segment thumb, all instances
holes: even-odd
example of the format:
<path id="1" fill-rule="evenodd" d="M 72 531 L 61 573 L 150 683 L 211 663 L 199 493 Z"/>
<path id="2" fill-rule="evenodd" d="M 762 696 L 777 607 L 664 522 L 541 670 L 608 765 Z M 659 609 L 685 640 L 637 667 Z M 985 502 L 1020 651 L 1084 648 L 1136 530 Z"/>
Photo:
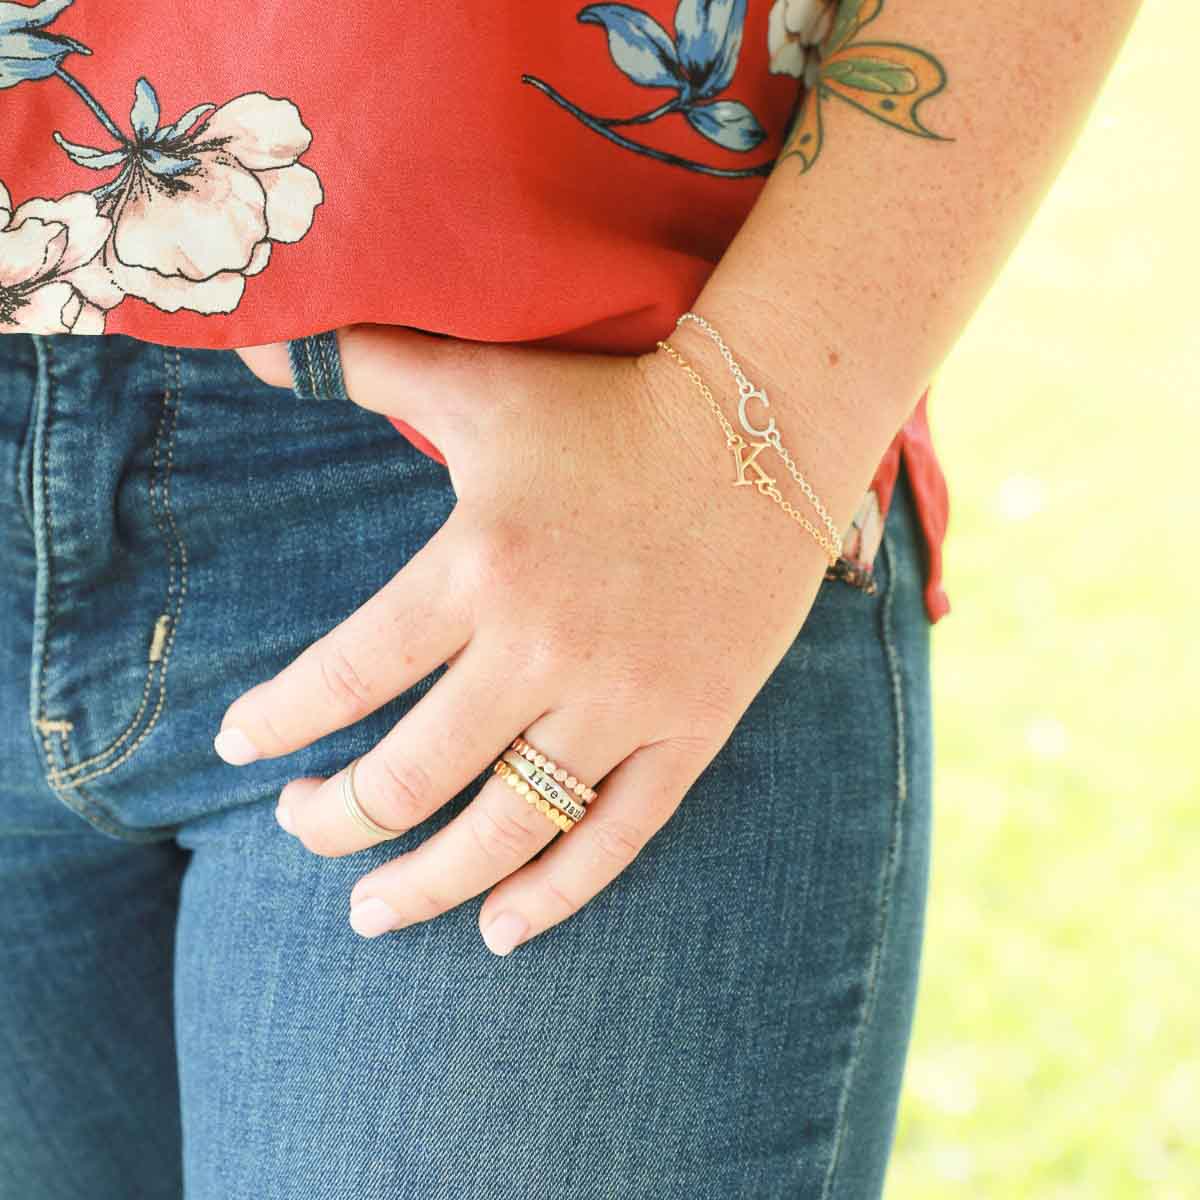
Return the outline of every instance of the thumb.
<path id="1" fill-rule="evenodd" d="M 459 393 L 453 384 L 465 380 L 461 367 L 473 348 L 477 356 L 483 352 L 483 344 L 462 342 L 448 335 L 406 327 L 363 323 L 340 327 L 335 330 L 346 395 L 361 407 L 385 415 L 402 427 L 406 435 L 415 432 L 417 446 L 444 463 L 444 457 L 436 447 L 454 439 L 455 431 L 462 431 L 464 421 L 452 419 L 452 413 L 466 411 L 453 403 Z M 251 373 L 270 386 L 292 388 L 296 383 L 286 340 L 234 348 Z"/>
<path id="2" fill-rule="evenodd" d="M 236 348 L 236 352 L 250 370 L 263 382 L 275 387 L 291 387 L 293 382 L 286 342 L 275 342 L 265 344 Z"/>
<path id="3" fill-rule="evenodd" d="M 489 358 L 500 354 L 499 347 L 405 326 L 361 323 L 337 329 L 340 362 L 347 395 L 359 406 L 379 413 L 414 430 L 446 452 L 464 439 L 475 434 L 485 406 L 481 404 Z"/>

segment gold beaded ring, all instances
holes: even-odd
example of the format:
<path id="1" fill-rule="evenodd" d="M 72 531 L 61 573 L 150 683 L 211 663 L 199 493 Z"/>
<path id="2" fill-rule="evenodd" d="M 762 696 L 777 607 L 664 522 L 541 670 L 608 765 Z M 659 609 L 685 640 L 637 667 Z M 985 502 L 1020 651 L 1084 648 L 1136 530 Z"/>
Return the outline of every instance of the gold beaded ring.
<path id="1" fill-rule="evenodd" d="M 539 751 L 519 735 L 493 764 L 492 771 L 561 830 L 568 831 L 586 815 L 587 807 L 597 796 L 595 790 Z"/>
<path id="2" fill-rule="evenodd" d="M 517 736 L 511 744 L 511 748 L 551 776 L 558 782 L 565 784 L 566 788 L 586 805 L 591 803 L 596 797 L 596 792 L 562 767 L 538 751 L 522 737 Z"/>
<path id="3" fill-rule="evenodd" d="M 493 771 L 529 803 L 535 807 L 561 830 L 567 831 L 577 823 L 553 806 L 534 789 L 518 770 L 502 760 L 497 760 L 493 765 Z"/>
<path id="4" fill-rule="evenodd" d="M 518 771 L 523 778 L 529 783 L 530 787 L 573 821 L 577 822 L 583 818 L 587 811 L 583 804 L 572 795 L 568 794 L 564 784 L 560 783 L 514 750 L 510 749 L 504 752 L 503 760 Z"/>

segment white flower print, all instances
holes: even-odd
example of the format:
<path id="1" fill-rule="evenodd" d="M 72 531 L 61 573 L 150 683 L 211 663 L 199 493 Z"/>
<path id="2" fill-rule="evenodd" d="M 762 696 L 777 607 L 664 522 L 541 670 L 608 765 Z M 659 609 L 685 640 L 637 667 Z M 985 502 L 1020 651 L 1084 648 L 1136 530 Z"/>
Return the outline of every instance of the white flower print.
<path id="1" fill-rule="evenodd" d="M 295 242 L 307 233 L 324 194 L 315 172 L 297 161 L 312 139 L 294 103 L 258 92 L 243 94 L 221 106 L 198 105 L 173 124 L 160 129 L 158 99 L 147 80 L 138 80 L 131 117 L 135 139 L 110 152 L 69 143 L 56 133 L 55 138 L 77 164 L 100 169 L 121 164 L 119 176 L 95 191 L 101 211 L 112 218 L 113 230 L 101 257 L 120 289 L 170 312 L 183 308 L 204 313 L 229 312 L 240 302 L 246 279 L 266 267 L 273 242 Z"/>
<path id="2" fill-rule="evenodd" d="M 788 74 L 804 80 L 810 88 L 815 81 L 818 62 L 817 46 L 829 35 L 836 6 L 835 0 L 776 0 L 768 16 L 768 48 L 770 57 L 769 72 L 777 74 Z"/>
<path id="3" fill-rule="evenodd" d="M 0 91 L 34 85 L 68 86 L 114 143 L 102 148 L 68 141 L 56 130 L 52 136 L 74 164 L 93 172 L 118 172 L 91 190 L 70 193 L 58 200 L 32 198 L 14 212 L 8 191 L 0 184 L 0 331 L 103 333 L 106 311 L 131 295 L 169 312 L 230 313 L 241 303 L 247 277 L 265 269 L 274 243 L 299 241 L 310 231 L 316 207 L 326 199 L 318 175 L 299 160 L 313 140 L 294 102 L 258 91 L 244 93 L 221 105 L 198 103 L 172 123 L 161 124 L 159 99 L 148 78 L 137 78 L 127 132 L 115 121 L 84 83 L 63 65 L 71 55 L 86 63 L 93 51 L 73 38 L 47 30 L 76 0 L 41 0 L 31 5 L 0 0 Z"/>
<path id="4" fill-rule="evenodd" d="M 111 222 L 98 212 L 95 198 L 88 192 L 70 193 L 57 200 L 32 198 L 13 210 L 11 196 L 0 182 L 0 333 L 52 334 L 57 333 L 99 334 L 104 332 L 105 310 L 120 302 L 122 294 L 96 256 L 111 233 Z"/>

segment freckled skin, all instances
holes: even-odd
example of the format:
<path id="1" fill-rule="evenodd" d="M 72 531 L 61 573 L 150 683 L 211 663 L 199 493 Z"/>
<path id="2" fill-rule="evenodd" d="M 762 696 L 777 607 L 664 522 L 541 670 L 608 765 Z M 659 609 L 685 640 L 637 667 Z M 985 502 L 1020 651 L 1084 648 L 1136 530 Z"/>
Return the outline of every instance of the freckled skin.
<path id="1" fill-rule="evenodd" d="M 626 357 L 435 338 L 404 327 L 361 325 L 339 331 L 348 392 L 360 406 L 404 420 L 442 450 L 459 501 L 447 523 L 384 589 L 280 674 L 233 702 L 222 724 L 243 729 L 263 756 L 283 756 L 354 720 L 353 695 L 394 696 L 444 661 L 453 667 L 356 770 L 360 799 L 386 828 L 410 828 L 470 783 L 517 731 L 601 792 L 594 810 L 564 839 L 536 808 L 512 807 L 502 779 L 488 785 L 431 843 L 358 879 L 350 898 L 378 897 L 396 909 L 396 927 L 430 918 L 488 890 L 479 928 L 508 911 L 522 916 L 533 938 L 604 888 L 667 819 L 714 755 L 803 625 L 828 561 L 816 543 L 751 486 L 743 487 L 717 417 L 695 383 L 665 353 Z M 847 37 L 820 114 L 825 151 L 782 154 L 747 220 L 691 305 L 728 338 L 747 377 L 769 394 L 780 429 L 840 530 L 847 529 L 883 452 L 984 296 L 1064 158 L 1137 8 L 1136 0 L 1024 0 L 973 7 L 970 19 L 948 21 L 938 0 L 841 2 L 872 19 L 868 40 Z M 287 809 L 299 841 L 315 854 L 353 854 L 365 845 L 341 799 L 337 778 L 291 780 Z M 687 322 L 670 339 L 734 418 L 728 365 L 710 339 Z M 249 369 L 286 381 L 287 355 L 271 346 L 243 351 Z M 389 631 L 403 628 L 404 664 L 379 641 L 380 621 Z M 938 125 L 936 135 L 913 122 L 918 99 Z M 872 591 L 842 559 L 837 577 Z M 887 62 L 854 47 L 887 44 Z M 937 45 L 939 62 L 916 46 Z"/>

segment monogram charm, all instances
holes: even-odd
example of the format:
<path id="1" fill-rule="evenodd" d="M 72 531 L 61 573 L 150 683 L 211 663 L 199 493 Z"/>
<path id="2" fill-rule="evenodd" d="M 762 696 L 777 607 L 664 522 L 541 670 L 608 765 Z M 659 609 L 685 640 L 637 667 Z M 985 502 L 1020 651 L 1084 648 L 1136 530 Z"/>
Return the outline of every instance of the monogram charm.
<path id="1" fill-rule="evenodd" d="M 774 477 L 769 476 L 756 460 L 761 451 L 768 448 L 769 443 L 765 442 L 751 443 L 752 451 L 744 457 L 741 452 L 746 443 L 738 437 L 737 442 L 731 447 L 735 460 L 738 476 L 732 486 L 755 485 L 761 493 L 769 496 L 776 481 Z M 758 477 L 756 481 L 746 478 L 746 469 L 751 467 Z"/>
<path id="2" fill-rule="evenodd" d="M 739 391 L 739 399 L 738 410 L 740 422 L 746 431 L 756 436 L 766 438 L 771 444 L 779 437 L 777 427 L 773 417 L 769 417 L 766 427 L 761 429 L 757 428 L 751 424 L 746 411 L 747 401 L 753 398 L 760 399 L 764 407 L 769 406 L 769 400 L 764 390 L 744 379 L 738 383 Z"/>
<path id="3" fill-rule="evenodd" d="M 784 446 L 774 419 L 769 417 L 764 428 L 757 428 L 751 423 L 746 410 L 749 399 L 758 399 L 765 409 L 769 404 L 765 390 L 754 385 L 748 380 L 719 333 L 702 317 L 689 311 L 677 317 L 677 326 L 686 318 L 698 323 L 717 344 L 737 382 L 739 394 L 738 412 L 741 425 L 758 440 L 748 443 L 727 420 L 711 390 L 696 371 L 670 343 L 660 339 L 655 345 L 668 353 L 695 382 L 724 431 L 727 447 L 734 455 L 736 474 L 733 486 L 752 484 L 806 530 L 827 554 L 831 570 L 840 560 L 843 544 L 841 532 Z M 776 450 L 790 474 L 813 505 L 829 533 L 828 538 L 792 505 L 781 493 L 775 481 L 756 460 L 761 452 L 769 447 Z M 752 469 L 757 479 L 747 478 L 747 469 Z"/>

